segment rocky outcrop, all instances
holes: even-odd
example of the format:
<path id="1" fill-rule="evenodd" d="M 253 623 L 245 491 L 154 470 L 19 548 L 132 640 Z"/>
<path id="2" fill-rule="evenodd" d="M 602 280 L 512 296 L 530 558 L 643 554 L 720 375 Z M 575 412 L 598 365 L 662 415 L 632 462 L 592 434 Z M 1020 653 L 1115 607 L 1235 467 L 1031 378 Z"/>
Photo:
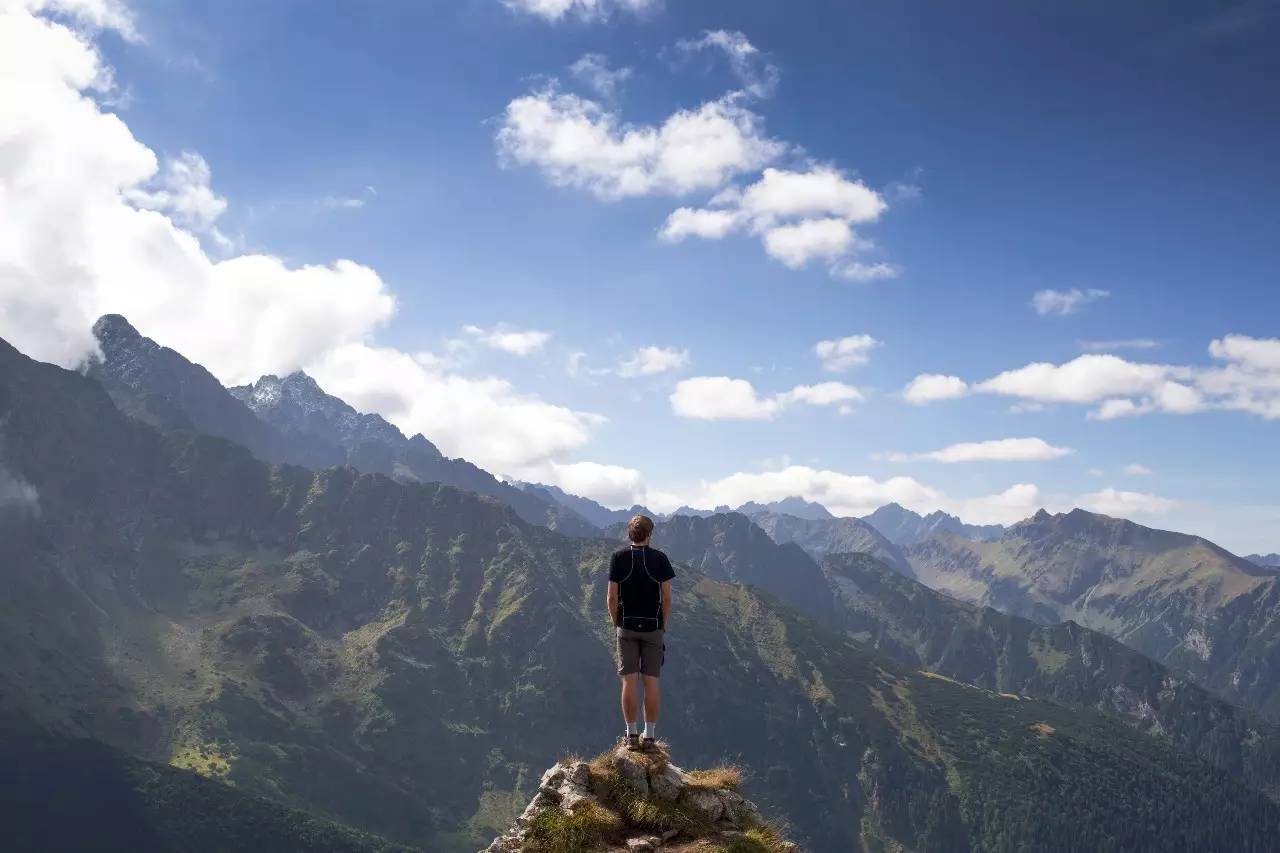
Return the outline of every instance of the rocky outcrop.
<path id="1" fill-rule="evenodd" d="M 663 850 L 676 851 L 758 850 L 762 853 L 787 853 L 801 848 L 783 839 L 762 817 L 756 806 L 737 792 L 742 777 L 735 768 L 688 772 L 671 763 L 665 745 L 649 752 L 631 752 L 621 746 L 589 762 L 573 759 L 557 763 L 543 774 L 536 794 L 508 832 L 496 838 L 484 853 L 537 853 L 555 841 L 559 850 L 571 838 L 581 851 L 628 851 L 638 853 Z"/>

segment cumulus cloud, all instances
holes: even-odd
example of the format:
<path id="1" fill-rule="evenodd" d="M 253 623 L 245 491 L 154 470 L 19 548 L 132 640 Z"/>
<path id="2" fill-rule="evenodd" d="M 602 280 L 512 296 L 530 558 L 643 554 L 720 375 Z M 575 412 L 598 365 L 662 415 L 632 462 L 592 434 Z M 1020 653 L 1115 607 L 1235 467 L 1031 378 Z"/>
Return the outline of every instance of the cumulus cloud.
<path id="1" fill-rule="evenodd" d="M 742 85 L 745 93 L 753 97 L 762 98 L 771 96 L 776 89 L 780 75 L 778 68 L 767 61 L 761 51 L 740 31 L 715 30 L 705 32 L 700 38 L 678 41 L 678 48 L 688 53 L 709 50 L 721 52 L 727 57 L 731 69 Z"/>
<path id="2" fill-rule="evenodd" d="M 1077 500 L 1077 504 L 1083 508 L 1111 516 L 1125 517 L 1135 514 L 1150 514 L 1168 512 L 1178 505 L 1174 500 L 1146 493 L 1119 490 L 1109 487 L 1099 491 L 1082 495 Z"/>
<path id="3" fill-rule="evenodd" d="M 921 374 L 913 379 L 903 390 L 903 397 L 909 402 L 919 405 L 940 400 L 953 399 L 964 396 L 970 391 L 969 386 L 958 377 L 938 374 Z"/>
<path id="4" fill-rule="evenodd" d="M 490 329 L 486 329 L 473 325 L 464 326 L 463 331 L 469 336 L 488 347 L 519 356 L 526 356 L 540 351 L 552 336 L 549 332 L 534 330 L 518 330 L 502 324 Z"/>
<path id="5" fill-rule="evenodd" d="M 680 369 L 689 363 L 688 351 L 669 347 L 645 346 L 634 351 L 631 356 L 621 362 L 617 371 L 620 376 L 627 377 L 649 376 Z"/>
<path id="6" fill-rule="evenodd" d="M 638 470 L 622 466 L 588 462 L 550 463 L 540 481 L 555 485 L 572 494 L 587 497 L 609 507 L 627 507 L 646 502 L 648 491 Z"/>
<path id="7" fill-rule="evenodd" d="M 792 269 L 802 268 L 817 260 L 826 263 L 832 276 L 861 281 L 895 277 L 901 270 L 885 262 L 865 264 L 858 255 L 875 247 L 873 243 L 859 237 L 853 226 L 877 221 L 888 207 L 880 193 L 826 165 L 815 166 L 803 172 L 767 167 L 759 180 L 743 189 L 731 188 L 718 194 L 707 208 L 681 208 L 670 214 L 659 235 L 671 243 L 693 236 L 717 240 L 737 230 L 746 230 L 759 237 L 767 254 Z"/>
<path id="8" fill-rule="evenodd" d="M 598 53 L 586 53 L 569 67 L 573 76 L 588 86 L 603 98 L 611 100 L 616 97 L 620 88 L 634 73 L 631 67 L 610 68 L 607 57 Z"/>
<path id="9" fill-rule="evenodd" d="M 298 266 L 267 254 L 244 254 L 215 260 L 205 253 L 195 231 L 215 225 L 226 204 L 212 189 L 213 171 L 200 155 L 188 151 L 162 168 L 154 152 L 137 139 L 119 116 L 105 112 L 97 99 L 109 90 L 111 74 L 92 42 L 91 26 L 122 26 L 123 7 L 109 2 L 62 2 L 51 5 L 27 0 L 0 13 L 0 143 L 0 187 L 4 223 L 0 230 L 0 335 L 33 357 L 74 368 L 96 349 L 90 327 L 101 313 L 122 313 L 147 334 L 176 347 L 230 385 L 305 368 L 329 389 L 363 410 L 382 413 L 409 432 L 423 431 L 449 455 L 463 455 L 494 471 L 516 471 L 564 462 L 588 440 L 598 417 L 523 395 L 502 378 L 469 378 L 448 372 L 447 361 L 373 345 L 373 336 L 393 315 L 395 299 L 375 270 L 349 260 Z M 41 13 L 51 9 L 74 18 L 79 30 Z M 537 342 L 516 338 L 510 345 L 519 350 Z"/>
<path id="10" fill-rule="evenodd" d="M 502 164 L 536 167 L 552 184 L 585 190 L 605 200 L 660 194 L 679 194 L 720 187 L 733 176 L 758 169 L 783 153 L 785 146 L 764 136 L 762 119 L 731 97 L 715 100 L 670 115 L 659 125 L 629 125 L 594 101 L 548 87 L 509 102 L 496 138 Z"/>
<path id="11" fill-rule="evenodd" d="M 178 225 L 196 231 L 210 231 L 227 207 L 227 201 L 214 193 L 210 185 L 212 177 L 211 169 L 203 157 L 196 152 L 186 151 L 176 159 L 168 161 L 163 171 L 154 182 L 157 186 L 153 189 L 133 188 L 126 192 L 126 197 L 139 207 L 166 212 Z"/>
<path id="12" fill-rule="evenodd" d="M 1041 461 L 1057 459 L 1075 452 L 1070 448 L 1054 446 L 1040 438 L 1029 437 L 957 443 L 938 450 L 919 453 L 887 453 L 884 458 L 894 462 L 925 461 L 935 461 L 945 463 L 1007 461 Z"/>
<path id="13" fill-rule="evenodd" d="M 599 20 L 607 17 L 616 11 L 639 13 L 659 5 L 659 0 L 501 0 L 505 6 L 515 11 L 533 15 L 548 21 L 556 22 L 568 17 L 576 17 L 583 20 Z"/>
<path id="14" fill-rule="evenodd" d="M 813 349 L 820 360 L 824 369 L 831 372 L 845 372 L 854 367 L 868 364 L 871 350 L 881 345 L 880 341 L 867 334 L 858 334 L 836 339 L 819 341 Z"/>
<path id="15" fill-rule="evenodd" d="M 1271 419 L 1280 419 L 1280 339 L 1262 339 L 1230 334 L 1209 344 L 1209 354 L 1220 363 L 1213 366 L 1160 364 L 1135 362 L 1110 354 L 1086 354 L 1061 364 L 1038 362 L 1004 372 L 973 386 L 973 390 L 1044 403 L 1066 403 L 1092 406 L 1090 418 L 1108 420 L 1154 413 L 1189 414 L 1212 410 L 1243 411 Z"/>
<path id="16" fill-rule="evenodd" d="M 1110 292 L 1102 289 L 1073 289 L 1062 291 L 1049 289 L 1035 292 L 1030 303 L 1038 315 L 1043 316 L 1055 315 L 1062 316 L 1074 314 L 1086 305 L 1110 296 Z"/>
<path id="17" fill-rule="evenodd" d="M 847 406 L 864 398 L 858 388 L 837 382 L 826 382 L 813 385 L 798 385 L 791 389 L 768 397 L 762 397 L 748 380 L 722 377 L 695 377 L 679 382 L 670 397 L 673 412 L 679 416 L 707 420 L 762 420 L 771 418 L 790 405 L 797 403 L 821 406 L 840 405 L 844 414 Z"/>
<path id="18" fill-rule="evenodd" d="M 1132 463 L 1124 467 L 1124 473 L 1130 476 L 1149 476 L 1154 473 L 1150 468 L 1138 463 Z"/>
<path id="19" fill-rule="evenodd" d="M 673 412 L 679 416 L 707 420 L 727 419 L 746 420 L 771 419 L 780 407 L 777 399 L 760 397 L 752 384 L 747 380 L 720 376 L 714 377 L 707 376 L 686 379 L 679 382 L 670 397 Z"/>

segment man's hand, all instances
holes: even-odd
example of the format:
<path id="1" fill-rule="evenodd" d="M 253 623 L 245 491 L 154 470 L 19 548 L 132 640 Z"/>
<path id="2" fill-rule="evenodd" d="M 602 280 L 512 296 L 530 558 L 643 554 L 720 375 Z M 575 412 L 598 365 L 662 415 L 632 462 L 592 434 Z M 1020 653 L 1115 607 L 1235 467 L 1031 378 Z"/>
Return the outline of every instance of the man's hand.
<path id="1" fill-rule="evenodd" d="M 607 593 L 607 607 L 611 622 L 616 627 L 618 624 L 619 586 L 618 582 L 609 582 Z"/>

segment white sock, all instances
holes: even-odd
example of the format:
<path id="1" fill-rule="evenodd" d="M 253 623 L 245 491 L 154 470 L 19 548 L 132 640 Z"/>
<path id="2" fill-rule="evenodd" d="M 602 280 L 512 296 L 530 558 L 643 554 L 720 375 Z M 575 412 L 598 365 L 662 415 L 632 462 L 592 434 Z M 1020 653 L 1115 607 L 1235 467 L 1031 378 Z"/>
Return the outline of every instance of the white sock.
<path id="1" fill-rule="evenodd" d="M 644 726 L 644 732 L 643 736 L 646 738 L 656 738 L 656 722 L 650 722 L 646 720 Z"/>
<path id="2" fill-rule="evenodd" d="M 638 734 L 640 729 L 638 722 L 627 722 L 626 725 L 628 735 Z"/>

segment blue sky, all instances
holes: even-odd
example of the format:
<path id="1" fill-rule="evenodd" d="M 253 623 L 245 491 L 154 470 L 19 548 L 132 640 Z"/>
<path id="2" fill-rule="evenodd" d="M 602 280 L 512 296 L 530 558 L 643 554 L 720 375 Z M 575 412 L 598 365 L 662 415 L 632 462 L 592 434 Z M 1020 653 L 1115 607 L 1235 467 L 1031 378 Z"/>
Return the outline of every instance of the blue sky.
<path id="1" fill-rule="evenodd" d="M 1280 418 L 1280 158 L 1278 11 L 1276 3 L 1173 3 L 1117 10 L 1113 4 L 754 2 L 570 2 L 187 3 L 68 0 L 51 19 L 71 23 L 81 45 L 96 45 L 115 85 L 91 91 L 98 121 L 114 113 L 156 164 L 101 188 L 103 212 L 119 200 L 198 238 L 211 287 L 232 286 L 253 309 L 226 309 L 207 293 L 127 286 L 106 250 L 85 261 L 103 281 L 76 305 L 125 310 L 146 333 L 199 359 L 227 382 L 304 366 L 332 390 L 501 473 L 556 481 L 614 504 L 736 501 L 795 492 L 859 514 L 890 498 L 987 522 L 1079 505 L 1211 536 L 1237 551 L 1280 550 L 1276 433 Z M 73 362 L 80 318 L 4 332 L 33 354 Z M 679 207 L 717 217 L 730 234 L 663 240 L 664 225 Z M 296 271 L 342 258 L 359 263 L 364 297 L 347 302 L 345 269 L 310 289 Z M 703 144 L 668 147 L 659 130 L 681 113 L 707 120 Z M 902 393 L 919 374 L 948 376 L 959 397 L 912 403 Z M 641 347 L 665 348 L 669 369 L 638 376 L 620 366 Z M 860 363 L 827 370 L 814 346 L 847 338 Z M 610 94 L 570 68 L 590 54 L 596 67 L 625 71 Z M 583 121 L 616 146 L 572 145 Z M 270 274 L 245 280 L 245 258 L 273 258 Z M 1039 439 L 956 449 L 938 459 L 911 458 L 958 444 Z M 165 170 L 193 154 L 209 173 Z M 219 304 L 194 326 L 191 299 Z M 764 169 L 809 182 L 770 185 Z"/>

